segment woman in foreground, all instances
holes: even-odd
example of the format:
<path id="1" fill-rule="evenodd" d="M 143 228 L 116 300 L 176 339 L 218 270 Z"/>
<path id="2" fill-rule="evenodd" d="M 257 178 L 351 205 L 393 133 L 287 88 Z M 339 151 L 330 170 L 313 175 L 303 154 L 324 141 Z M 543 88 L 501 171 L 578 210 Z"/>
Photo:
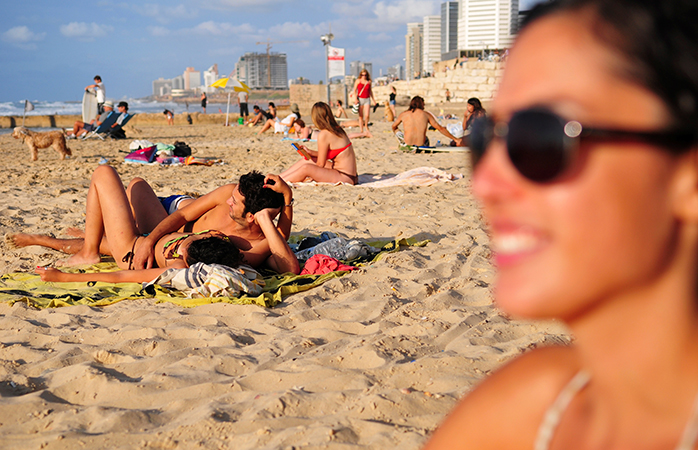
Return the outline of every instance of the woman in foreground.
<path id="1" fill-rule="evenodd" d="M 154 279 L 169 268 L 185 268 L 197 262 L 214 263 L 236 267 L 242 262 L 242 256 L 238 249 L 227 237 L 216 231 L 206 231 L 198 233 L 171 233 L 164 236 L 157 243 L 155 249 L 157 268 L 138 270 L 132 270 L 132 260 L 135 252 L 143 241 L 141 233 L 137 228 L 138 210 L 132 210 L 119 176 L 112 167 L 104 165 L 97 168 L 93 174 L 87 198 L 84 244 L 78 252 L 65 261 L 64 265 L 71 266 L 96 263 L 100 261 L 100 253 L 105 252 L 103 238 L 108 242 L 108 253 L 112 255 L 121 271 L 101 273 L 64 273 L 55 269 L 38 267 L 37 271 L 43 280 L 64 282 L 79 281 L 134 282 L 146 282 Z"/>
<path id="2" fill-rule="evenodd" d="M 308 178 L 318 182 L 328 182 L 332 183 L 341 182 L 353 184 L 358 184 L 358 179 L 355 153 L 351 142 L 343 128 L 339 126 L 334 117 L 330 106 L 323 102 L 316 102 L 312 109 L 311 116 L 315 127 L 319 129 L 317 136 L 318 151 L 313 151 L 302 145 L 297 145 L 311 156 L 310 161 L 304 158 L 279 175 L 287 182 L 301 182 Z"/>
<path id="3" fill-rule="evenodd" d="M 510 53 L 505 74 L 490 112 L 493 123 L 484 118 L 473 123 L 470 144 L 474 161 L 473 192 L 480 200 L 489 225 L 498 273 L 495 297 L 499 307 L 508 314 L 528 319 L 558 319 L 567 324 L 574 337 L 573 346 L 538 348 L 508 363 L 467 395 L 434 434 L 426 449 L 695 449 L 698 430 L 698 299 L 696 281 L 698 270 L 698 76 L 698 3 L 692 0 L 635 1 L 571 0 L 556 2 L 533 14 Z"/>

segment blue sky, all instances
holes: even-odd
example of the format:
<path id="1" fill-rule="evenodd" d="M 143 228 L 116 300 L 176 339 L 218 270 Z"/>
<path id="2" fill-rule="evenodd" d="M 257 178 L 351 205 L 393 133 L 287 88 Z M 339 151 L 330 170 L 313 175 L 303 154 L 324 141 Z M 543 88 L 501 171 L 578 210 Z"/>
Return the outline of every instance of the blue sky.
<path id="1" fill-rule="evenodd" d="M 110 98 L 138 98 L 152 94 L 152 81 L 159 77 L 170 78 L 182 73 L 187 65 L 202 71 L 217 62 L 221 74 L 232 72 L 237 59 L 246 52 L 264 52 L 266 47 L 255 42 L 270 40 L 275 43 L 271 50 L 288 54 L 288 78 L 304 77 L 316 82 L 324 78 L 324 52 L 320 36 L 332 29 L 334 46 L 346 48 L 346 62 L 357 60 L 372 62 L 375 76 L 383 69 L 402 62 L 405 56 L 404 39 L 407 22 L 420 21 L 424 15 L 439 14 L 441 1 L 421 0 L 355 0 L 333 1 L 310 0 L 298 1 L 263 0 L 161 0 L 125 1 L 121 0 L 82 2 L 47 0 L 4 1 L 0 21 L 0 101 L 16 101 L 24 99 L 57 101 L 81 99 L 83 88 L 90 83 L 95 74 L 101 74 Z M 522 0 L 524 8 L 536 0 Z"/>

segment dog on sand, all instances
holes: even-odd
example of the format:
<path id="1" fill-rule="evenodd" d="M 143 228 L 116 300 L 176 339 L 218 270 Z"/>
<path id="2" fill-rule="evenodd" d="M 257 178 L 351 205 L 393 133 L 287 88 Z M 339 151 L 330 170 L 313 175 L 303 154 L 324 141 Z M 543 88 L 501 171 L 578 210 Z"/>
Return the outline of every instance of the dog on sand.
<path id="1" fill-rule="evenodd" d="M 66 140 L 64 133 L 60 131 L 43 132 L 43 133 L 32 131 L 24 127 L 15 127 L 11 136 L 20 140 L 27 145 L 30 151 L 32 161 L 38 160 L 38 149 L 53 147 L 60 155 L 60 159 L 64 160 L 66 156 L 72 155 L 72 151 L 67 147 Z"/>
<path id="2" fill-rule="evenodd" d="M 384 103 L 385 107 L 385 111 L 384 115 L 386 120 L 387 121 L 391 123 L 394 122 L 395 118 L 389 103 L 390 102 L 386 101 Z"/>

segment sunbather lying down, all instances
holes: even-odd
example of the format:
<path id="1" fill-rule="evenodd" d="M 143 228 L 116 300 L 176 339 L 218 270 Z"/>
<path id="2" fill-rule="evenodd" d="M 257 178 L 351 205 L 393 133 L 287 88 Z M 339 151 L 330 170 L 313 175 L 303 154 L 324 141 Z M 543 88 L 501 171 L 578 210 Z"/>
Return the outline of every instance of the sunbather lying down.
<path id="1" fill-rule="evenodd" d="M 101 166 L 94 171 L 87 197 L 84 245 L 78 252 L 62 263 L 66 267 L 100 262 L 100 246 L 104 236 L 108 245 L 108 253 L 114 257 L 121 271 L 109 273 L 69 274 L 55 269 L 36 268 L 43 281 L 96 281 L 119 282 L 143 282 L 152 280 L 169 268 L 185 268 L 196 262 L 215 263 L 236 267 L 241 263 L 242 257 L 238 248 L 222 233 L 215 231 L 206 231 L 198 233 L 170 233 L 160 238 L 155 246 L 157 268 L 138 270 L 131 270 L 134 254 L 144 240 L 136 225 L 138 221 L 131 208 L 122 183 L 116 171 L 111 166 Z"/>

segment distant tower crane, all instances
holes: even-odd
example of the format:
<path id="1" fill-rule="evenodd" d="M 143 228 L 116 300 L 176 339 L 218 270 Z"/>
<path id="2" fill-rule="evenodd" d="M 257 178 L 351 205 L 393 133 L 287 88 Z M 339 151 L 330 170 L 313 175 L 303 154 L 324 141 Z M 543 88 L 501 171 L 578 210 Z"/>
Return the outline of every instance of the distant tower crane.
<path id="1" fill-rule="evenodd" d="M 290 43 L 299 42 L 309 42 L 306 40 L 299 40 L 281 41 L 277 41 L 273 42 L 269 40 L 262 42 L 256 42 L 256 45 L 266 45 L 267 67 L 268 83 L 268 87 L 272 88 L 271 79 L 271 73 L 270 52 L 272 44 Z"/>

